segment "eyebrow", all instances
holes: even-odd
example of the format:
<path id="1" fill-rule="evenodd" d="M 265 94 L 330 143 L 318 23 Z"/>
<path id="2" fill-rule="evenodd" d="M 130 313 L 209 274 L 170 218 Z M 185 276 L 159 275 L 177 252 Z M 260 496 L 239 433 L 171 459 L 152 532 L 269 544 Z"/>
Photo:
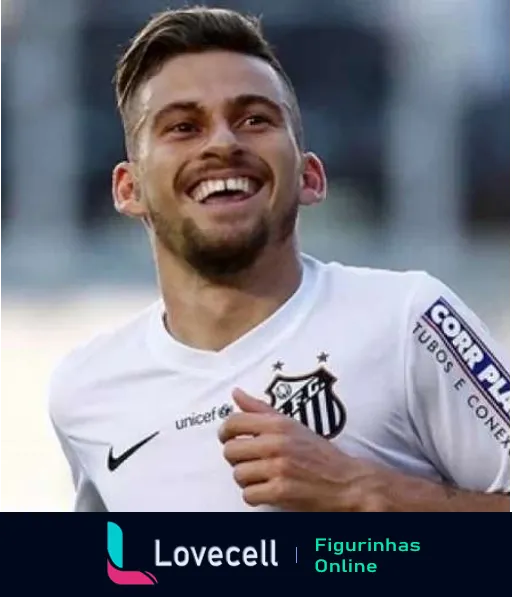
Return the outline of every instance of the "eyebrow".
<path id="1" fill-rule="evenodd" d="M 282 108 L 285 108 L 291 115 L 291 108 L 286 102 L 278 103 L 265 96 L 257 94 L 243 94 L 227 101 L 230 107 L 241 108 L 245 108 L 254 104 L 261 104 L 275 112 L 282 113 Z M 177 111 L 188 112 L 194 111 L 197 112 L 205 111 L 205 107 L 199 102 L 191 101 L 181 101 L 171 102 L 162 107 L 153 117 L 151 124 L 152 128 L 156 128 L 161 120 L 170 114 Z"/>
<path id="2" fill-rule="evenodd" d="M 273 110 L 277 112 L 282 112 L 282 106 L 278 103 L 272 100 L 265 96 L 257 94 L 243 94 L 233 99 L 230 103 L 238 107 L 246 107 L 253 104 L 262 104 Z M 287 108 L 287 106 L 283 101 L 283 106 Z"/>
<path id="3" fill-rule="evenodd" d="M 177 101 L 169 103 L 164 106 L 152 117 L 151 122 L 151 127 L 156 128 L 161 120 L 167 115 L 177 111 L 187 112 L 192 111 L 199 111 L 203 109 L 200 104 L 194 101 Z"/>

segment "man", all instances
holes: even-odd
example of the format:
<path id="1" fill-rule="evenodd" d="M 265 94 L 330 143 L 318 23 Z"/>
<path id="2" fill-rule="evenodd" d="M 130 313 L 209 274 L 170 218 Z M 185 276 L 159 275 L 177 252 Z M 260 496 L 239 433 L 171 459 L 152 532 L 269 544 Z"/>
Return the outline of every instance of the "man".
<path id="1" fill-rule="evenodd" d="M 321 263 L 299 252 L 295 228 L 299 207 L 319 203 L 326 195 L 326 179 L 320 159 L 304 150 L 300 115 L 293 88 L 254 22 L 231 11 L 197 8 L 162 13 L 147 23 L 119 62 L 116 77 L 118 103 L 125 128 L 128 160 L 114 167 L 113 194 L 118 212 L 143 221 L 151 240 L 162 298 L 130 323 L 73 351 L 56 369 L 51 384 L 50 415 L 72 471 L 80 511 L 509 511 L 509 373 L 503 353 L 479 320 L 448 287 L 426 273 L 378 271 Z"/>

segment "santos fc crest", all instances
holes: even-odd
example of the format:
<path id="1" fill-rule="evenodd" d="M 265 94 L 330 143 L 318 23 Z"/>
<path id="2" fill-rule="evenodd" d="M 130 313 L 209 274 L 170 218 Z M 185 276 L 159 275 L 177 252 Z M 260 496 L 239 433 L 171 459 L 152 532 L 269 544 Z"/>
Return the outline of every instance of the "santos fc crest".
<path id="1" fill-rule="evenodd" d="M 290 377 L 278 374 L 265 392 L 271 397 L 271 404 L 276 410 L 297 420 L 327 439 L 331 439 L 338 435 L 346 424 L 346 412 L 343 404 L 333 390 L 333 384 L 337 379 L 324 368 L 320 367 L 317 371 L 301 376 Z"/>

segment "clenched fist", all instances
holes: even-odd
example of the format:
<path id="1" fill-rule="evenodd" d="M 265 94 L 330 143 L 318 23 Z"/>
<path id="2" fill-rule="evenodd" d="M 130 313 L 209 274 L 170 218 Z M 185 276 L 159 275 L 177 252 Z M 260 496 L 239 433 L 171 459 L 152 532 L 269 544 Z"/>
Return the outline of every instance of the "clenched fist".
<path id="1" fill-rule="evenodd" d="M 268 505 L 292 511 L 381 511 L 385 509 L 385 489 L 389 480 L 386 473 L 370 463 L 346 455 L 328 441 L 297 421 L 276 411 L 267 404 L 248 395 L 238 388 L 232 395 L 242 412 L 232 414 L 219 430 L 219 437 L 224 446 L 224 456 L 233 467 L 234 478 L 243 491 L 243 498 L 250 506 Z"/>

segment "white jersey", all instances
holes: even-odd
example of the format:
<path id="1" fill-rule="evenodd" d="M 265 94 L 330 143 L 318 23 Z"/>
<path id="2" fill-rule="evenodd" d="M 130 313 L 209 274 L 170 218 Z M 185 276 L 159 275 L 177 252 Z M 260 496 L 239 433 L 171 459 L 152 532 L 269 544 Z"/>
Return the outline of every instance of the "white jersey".
<path id="1" fill-rule="evenodd" d="M 163 325 L 163 303 L 158 301 L 122 328 L 95 339 L 71 353 L 54 372 L 50 392 L 50 415 L 70 466 L 77 495 L 75 511 L 270 511 L 246 505 L 217 435 L 219 426 L 233 410 L 232 391 L 237 386 L 314 430 L 349 455 L 369 459 L 382 466 L 410 475 L 481 492 L 509 491 L 509 359 L 474 313 L 445 284 L 423 272 L 393 272 L 320 263 L 304 254 L 302 283 L 294 295 L 271 317 L 220 352 L 197 350 L 179 343 L 168 334 Z"/>

